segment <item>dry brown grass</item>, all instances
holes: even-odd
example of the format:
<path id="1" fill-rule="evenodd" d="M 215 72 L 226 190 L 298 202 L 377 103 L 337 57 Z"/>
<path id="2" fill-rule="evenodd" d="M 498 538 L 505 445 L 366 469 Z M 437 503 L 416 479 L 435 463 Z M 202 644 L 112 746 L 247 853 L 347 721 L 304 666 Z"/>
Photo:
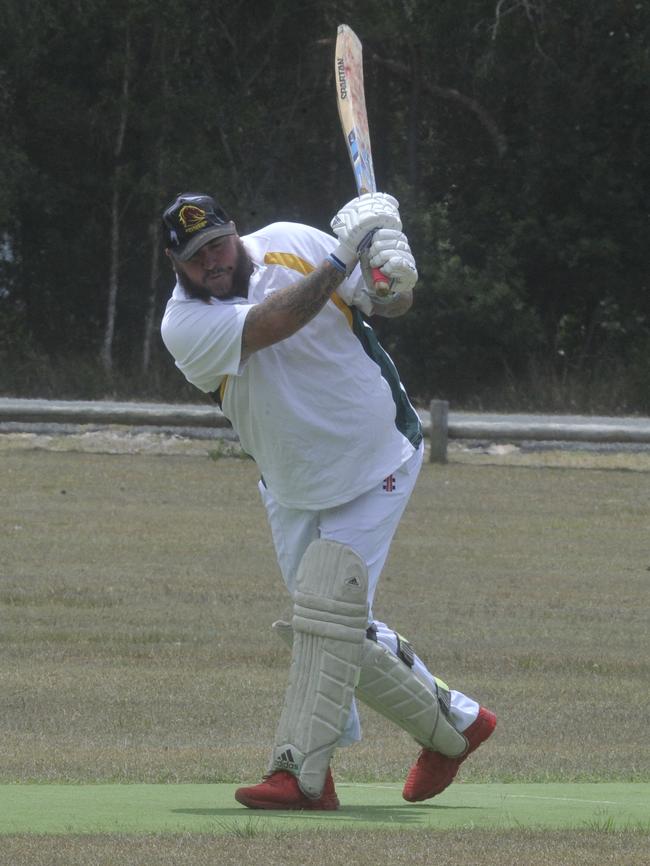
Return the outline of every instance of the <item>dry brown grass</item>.
<path id="1" fill-rule="evenodd" d="M 161 836 L 3 837 L 0 852 L 0 866 L 153 866 L 291 866 L 326 863 L 330 866 L 454 866 L 581 866 L 649 866 L 648 836 L 637 833 L 601 833 L 593 831 L 568 831 L 560 832 L 468 830 L 437 832 L 415 830 L 397 831 L 311 832 L 298 834 L 260 835 L 247 838 L 236 836 Z"/>
<path id="2" fill-rule="evenodd" d="M 3 494 L 0 503 L 0 781 L 255 781 L 264 770 L 284 688 L 288 654 L 268 626 L 289 611 L 256 487 L 257 473 L 253 462 L 231 459 L 7 451 L 0 455 Z M 441 468 L 426 464 L 393 548 L 377 601 L 377 613 L 409 637 L 439 675 L 496 710 L 500 720 L 495 737 L 462 768 L 467 781 L 650 780 L 647 734 L 650 664 L 647 648 L 650 572 L 648 475 L 626 471 L 517 468 L 454 463 Z M 572 833 L 473 832 L 344 833 L 252 838 L 170 837 L 3 837 L 0 862 L 16 866 L 96 864 L 300 864 L 330 862 L 413 864 L 648 864 L 648 834 L 581 831 Z M 365 742 L 335 756 L 335 776 L 350 781 L 399 780 L 416 752 L 410 740 L 373 714 L 364 712 Z"/>
<path id="3" fill-rule="evenodd" d="M 288 655 L 268 626 L 289 610 L 256 488 L 255 464 L 233 459 L 8 452 L 2 455 L 3 485 L 0 560 L 2 727 L 0 741 L 0 780 L 234 781 L 256 779 L 264 769 L 283 691 Z M 440 676 L 494 708 L 501 719 L 496 737 L 463 770 L 467 780 L 646 780 L 650 777 L 646 728 L 649 709 L 647 636 L 650 575 L 648 477 L 644 473 L 426 465 L 392 550 L 377 602 L 377 613 L 407 635 Z M 347 780 L 400 779 L 414 753 L 411 742 L 374 714 L 364 713 L 366 740 L 336 756 L 337 774 Z"/>

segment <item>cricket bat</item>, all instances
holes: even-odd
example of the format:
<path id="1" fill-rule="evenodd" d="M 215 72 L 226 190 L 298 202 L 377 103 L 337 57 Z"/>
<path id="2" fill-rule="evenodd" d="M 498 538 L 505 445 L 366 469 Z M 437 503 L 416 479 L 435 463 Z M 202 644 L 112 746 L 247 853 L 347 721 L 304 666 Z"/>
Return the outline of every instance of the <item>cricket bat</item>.
<path id="1" fill-rule="evenodd" d="M 348 25 L 338 25 L 335 55 L 335 77 L 337 89 L 337 102 L 340 120 L 359 195 L 376 191 L 376 187 L 364 90 L 362 51 L 362 45 L 358 37 Z M 375 293 L 380 296 L 386 296 L 390 290 L 390 285 L 386 276 L 377 268 L 373 268 L 372 273 Z"/>

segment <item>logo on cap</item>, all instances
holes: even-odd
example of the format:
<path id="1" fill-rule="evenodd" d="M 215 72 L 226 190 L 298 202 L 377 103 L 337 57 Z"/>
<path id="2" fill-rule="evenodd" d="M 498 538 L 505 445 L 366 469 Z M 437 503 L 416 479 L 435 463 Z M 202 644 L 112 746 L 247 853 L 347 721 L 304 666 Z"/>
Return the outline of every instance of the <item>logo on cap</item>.
<path id="1" fill-rule="evenodd" d="M 179 220 L 188 235 L 207 227 L 207 215 L 205 210 L 195 205 L 184 205 L 179 212 Z"/>

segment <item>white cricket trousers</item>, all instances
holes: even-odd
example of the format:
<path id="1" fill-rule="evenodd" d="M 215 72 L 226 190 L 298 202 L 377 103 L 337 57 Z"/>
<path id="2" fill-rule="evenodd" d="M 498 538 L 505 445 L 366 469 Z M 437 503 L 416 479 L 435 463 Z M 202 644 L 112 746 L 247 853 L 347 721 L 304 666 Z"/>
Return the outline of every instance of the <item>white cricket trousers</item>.
<path id="1" fill-rule="evenodd" d="M 375 592 L 395 532 L 413 489 L 422 464 L 423 450 L 422 444 L 408 461 L 374 488 L 351 501 L 329 509 L 314 511 L 287 508 L 277 503 L 261 481 L 259 487 L 268 518 L 278 561 L 285 583 L 292 598 L 295 593 L 295 582 L 298 566 L 306 549 L 312 541 L 319 538 L 333 540 L 351 547 L 364 559 L 368 571 L 370 622 L 376 626 L 378 641 L 396 655 L 397 649 L 396 633 L 384 623 L 374 620 L 372 609 Z M 477 717 L 480 704 L 461 693 L 451 690 L 451 721 L 459 731 L 465 730 Z M 361 729 L 357 707 L 354 701 L 339 746 L 348 745 L 361 739 Z M 435 678 L 416 654 L 414 668 L 433 684 Z"/>

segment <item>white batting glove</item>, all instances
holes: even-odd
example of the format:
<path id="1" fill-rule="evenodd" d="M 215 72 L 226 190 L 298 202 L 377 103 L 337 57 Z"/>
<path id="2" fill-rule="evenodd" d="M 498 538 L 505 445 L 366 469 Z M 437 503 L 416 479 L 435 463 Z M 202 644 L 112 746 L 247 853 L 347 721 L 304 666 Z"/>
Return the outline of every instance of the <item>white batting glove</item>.
<path id="1" fill-rule="evenodd" d="M 367 254 L 361 256 L 361 266 L 370 297 L 376 303 L 382 304 L 389 303 L 395 295 L 411 292 L 418 279 L 418 274 L 413 256 L 406 236 L 399 230 L 391 228 L 381 228 L 373 235 Z M 374 285 L 371 268 L 379 268 L 386 277 L 390 287 L 390 293 L 384 297 L 377 296 L 374 290 Z"/>
<path id="2" fill-rule="evenodd" d="M 401 231 L 401 224 L 397 200 L 388 194 L 380 193 L 366 193 L 345 205 L 331 221 L 331 226 L 340 243 L 330 259 L 340 270 L 349 273 L 359 259 L 360 252 L 369 247 L 375 231 L 383 228 Z"/>

